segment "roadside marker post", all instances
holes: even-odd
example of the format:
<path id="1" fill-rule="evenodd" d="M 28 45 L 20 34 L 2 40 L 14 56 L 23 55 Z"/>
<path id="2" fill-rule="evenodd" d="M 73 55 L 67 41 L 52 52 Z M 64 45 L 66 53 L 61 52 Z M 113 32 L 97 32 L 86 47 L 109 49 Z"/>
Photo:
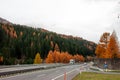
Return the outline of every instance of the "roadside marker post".
<path id="1" fill-rule="evenodd" d="M 64 80 L 66 80 L 66 71 L 64 74 Z"/>
<path id="2" fill-rule="evenodd" d="M 83 69 L 81 66 L 80 71 L 80 75 L 82 73 Z"/>
<path id="3" fill-rule="evenodd" d="M 82 73 L 81 69 L 80 71 L 80 75 Z"/>

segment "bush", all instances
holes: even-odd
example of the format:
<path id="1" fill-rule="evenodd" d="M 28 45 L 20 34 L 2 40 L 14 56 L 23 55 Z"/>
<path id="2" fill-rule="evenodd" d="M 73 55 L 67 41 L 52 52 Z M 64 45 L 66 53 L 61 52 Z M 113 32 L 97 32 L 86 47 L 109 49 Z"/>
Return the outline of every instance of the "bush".
<path id="1" fill-rule="evenodd" d="M 29 58 L 25 60 L 24 63 L 25 64 L 33 64 L 33 59 Z"/>
<path id="2" fill-rule="evenodd" d="M 11 58 L 7 59 L 9 58 L 5 58 L 3 62 L 3 64 L 7 65 L 11 65 L 15 64 L 15 58 Z"/>

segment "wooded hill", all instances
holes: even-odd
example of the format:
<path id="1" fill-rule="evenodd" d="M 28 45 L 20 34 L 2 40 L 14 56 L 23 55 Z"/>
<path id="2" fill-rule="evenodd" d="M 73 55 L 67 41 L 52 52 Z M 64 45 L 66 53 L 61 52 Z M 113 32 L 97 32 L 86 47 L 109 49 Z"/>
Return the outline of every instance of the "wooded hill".
<path id="1" fill-rule="evenodd" d="M 4 60 L 3 59 L 3 64 L 16 64 L 16 60 L 22 60 L 21 64 L 22 63 L 31 63 L 34 59 L 37 52 L 39 52 L 41 57 L 43 60 L 46 59 L 47 56 L 49 51 L 52 50 L 52 51 L 57 50 L 61 52 L 67 52 L 72 55 L 79 54 L 84 56 L 84 57 L 88 56 L 92 56 L 96 55 L 94 54 L 96 46 L 96 44 L 94 42 L 88 41 L 79 37 L 75 37 L 61 34 L 58 34 L 54 32 L 51 32 L 41 28 L 35 28 L 28 26 L 21 25 L 15 24 L 10 23 L 9 21 L 7 22 L 4 21 L 4 24 L 1 19 L 0 24 L 0 55 L 3 56 Z"/>

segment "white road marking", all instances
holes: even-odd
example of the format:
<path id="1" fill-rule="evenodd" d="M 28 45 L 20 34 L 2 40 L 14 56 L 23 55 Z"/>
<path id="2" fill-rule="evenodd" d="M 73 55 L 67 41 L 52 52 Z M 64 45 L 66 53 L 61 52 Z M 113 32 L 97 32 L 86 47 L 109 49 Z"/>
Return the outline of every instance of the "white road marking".
<path id="1" fill-rule="evenodd" d="M 61 71 L 59 70 L 55 71 L 56 73 Z"/>
<path id="2" fill-rule="evenodd" d="M 50 80 L 54 80 L 60 77 L 64 76 L 64 74 L 60 75 Z"/>
<path id="3" fill-rule="evenodd" d="M 42 75 L 38 75 L 37 77 L 45 76 L 47 74 L 40 74 Z"/>
<path id="4" fill-rule="evenodd" d="M 61 77 L 65 75 L 63 74 L 62 74 L 50 80 L 56 80 L 56 79 Z M 78 69 L 74 69 L 70 71 L 65 74 L 68 74 Z"/>
<path id="5" fill-rule="evenodd" d="M 85 67 L 89 66 L 87 65 L 82 65 L 80 66 L 82 69 L 82 71 L 85 71 Z M 56 80 L 56 79 L 61 77 L 65 75 L 63 74 L 62 74 L 50 80 Z M 66 72 L 66 75 L 73 72 L 74 71 L 79 69 L 77 68 L 75 69 L 74 69 L 68 72 Z M 80 68 L 79 70 L 81 71 Z"/>

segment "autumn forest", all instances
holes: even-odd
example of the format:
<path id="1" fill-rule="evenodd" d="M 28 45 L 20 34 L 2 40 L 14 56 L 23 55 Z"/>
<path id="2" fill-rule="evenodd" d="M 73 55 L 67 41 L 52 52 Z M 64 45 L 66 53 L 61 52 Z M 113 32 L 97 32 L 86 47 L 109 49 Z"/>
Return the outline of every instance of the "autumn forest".
<path id="1" fill-rule="evenodd" d="M 38 58 L 38 63 L 69 63 L 70 58 L 71 59 L 75 59 L 76 62 L 84 61 L 91 58 L 89 57 L 91 57 L 95 56 L 94 51 L 95 53 L 96 43 L 89 41 L 79 37 L 74 37 L 70 35 L 58 34 L 54 32 L 51 32 L 41 28 L 35 28 L 28 26 L 15 24 L 9 23 L 0 23 L 0 64 L 30 64 L 37 63 L 35 59 L 36 58 Z"/>
<path id="2" fill-rule="evenodd" d="M 2 23 L 1 21 L 0 26 L 0 64 L 10 65 L 13 64 L 28 64 L 51 63 L 69 63 L 70 59 L 74 59 L 76 63 L 77 62 L 80 62 L 87 61 L 91 60 L 95 58 L 120 58 L 119 43 L 115 31 L 111 34 L 108 32 L 103 33 L 103 34 L 100 38 L 99 43 L 97 44 L 91 41 L 86 40 L 80 37 L 74 37 L 70 35 L 59 34 L 54 32 L 49 31 L 41 28 L 35 28 L 28 26 L 15 24 L 9 23 Z"/>

